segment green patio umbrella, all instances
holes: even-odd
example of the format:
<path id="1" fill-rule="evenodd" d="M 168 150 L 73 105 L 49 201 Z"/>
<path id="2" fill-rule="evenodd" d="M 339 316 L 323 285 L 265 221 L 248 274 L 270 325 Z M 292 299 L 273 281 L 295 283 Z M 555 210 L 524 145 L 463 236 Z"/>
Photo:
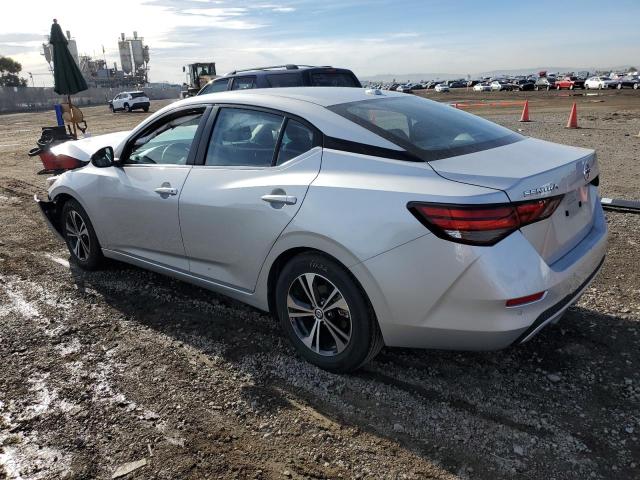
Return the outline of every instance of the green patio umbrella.
<path id="1" fill-rule="evenodd" d="M 68 42 L 63 33 L 61 28 L 55 18 L 51 27 L 50 38 L 50 43 L 53 47 L 53 53 L 52 57 L 54 66 L 54 91 L 61 95 L 66 95 L 68 100 L 70 111 L 72 107 L 71 100 L 71 95 L 88 89 L 86 82 L 72 56 L 68 48 Z"/>

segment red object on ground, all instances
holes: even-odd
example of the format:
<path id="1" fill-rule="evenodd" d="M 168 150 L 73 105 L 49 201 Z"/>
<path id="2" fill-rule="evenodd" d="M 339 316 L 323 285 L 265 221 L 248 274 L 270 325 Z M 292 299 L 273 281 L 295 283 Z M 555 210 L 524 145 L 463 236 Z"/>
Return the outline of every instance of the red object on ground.
<path id="1" fill-rule="evenodd" d="M 39 155 L 45 169 L 46 170 L 69 170 L 81 167 L 84 163 L 75 158 L 65 155 L 56 155 L 49 151 L 42 151 Z"/>
<path id="2" fill-rule="evenodd" d="M 572 107 L 566 128 L 579 128 L 578 124 L 577 115 L 577 106 L 575 102 L 574 102 Z"/>
<path id="3" fill-rule="evenodd" d="M 529 109 L 528 100 L 526 100 L 524 104 L 524 105 L 521 117 L 520 122 L 530 122 L 529 113 Z"/>

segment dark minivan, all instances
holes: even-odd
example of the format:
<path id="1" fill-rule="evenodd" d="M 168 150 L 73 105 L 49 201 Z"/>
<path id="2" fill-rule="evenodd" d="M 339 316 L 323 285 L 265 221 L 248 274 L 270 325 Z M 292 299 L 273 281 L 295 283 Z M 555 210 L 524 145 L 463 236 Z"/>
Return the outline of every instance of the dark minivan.
<path id="1" fill-rule="evenodd" d="M 329 66 L 319 66 L 297 65 L 288 64 L 276 66 L 255 68 L 243 70 L 236 70 L 222 77 L 214 79 L 208 83 L 199 91 L 198 95 L 230 90 L 238 90 L 259 88 L 297 87 L 301 86 L 324 87 L 349 87 L 362 88 L 361 84 L 353 72 L 347 69 L 336 68 Z"/>

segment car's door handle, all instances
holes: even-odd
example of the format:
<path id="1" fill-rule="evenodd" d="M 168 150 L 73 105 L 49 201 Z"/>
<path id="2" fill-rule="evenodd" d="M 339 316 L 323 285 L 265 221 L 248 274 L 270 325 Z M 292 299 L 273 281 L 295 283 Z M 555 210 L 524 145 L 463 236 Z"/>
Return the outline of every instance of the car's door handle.
<path id="1" fill-rule="evenodd" d="M 177 195 L 178 191 L 176 188 L 168 187 L 159 187 L 154 190 L 157 194 L 164 195 Z"/>
<path id="2" fill-rule="evenodd" d="M 273 204 L 280 204 L 293 205 L 297 203 L 297 197 L 288 195 L 269 194 L 271 195 L 265 195 L 260 198 L 264 201 Z"/>

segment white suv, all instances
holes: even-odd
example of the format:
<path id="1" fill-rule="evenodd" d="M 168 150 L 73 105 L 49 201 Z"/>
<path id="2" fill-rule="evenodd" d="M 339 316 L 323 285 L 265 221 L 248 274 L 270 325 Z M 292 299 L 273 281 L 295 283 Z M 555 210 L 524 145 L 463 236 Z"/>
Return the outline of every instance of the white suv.
<path id="1" fill-rule="evenodd" d="M 150 100 L 143 91 L 135 91 L 133 92 L 123 92 L 117 95 L 113 100 L 109 102 L 111 110 L 115 112 L 119 110 L 123 110 L 129 112 L 136 109 L 141 109 L 145 112 L 149 112 Z"/>

